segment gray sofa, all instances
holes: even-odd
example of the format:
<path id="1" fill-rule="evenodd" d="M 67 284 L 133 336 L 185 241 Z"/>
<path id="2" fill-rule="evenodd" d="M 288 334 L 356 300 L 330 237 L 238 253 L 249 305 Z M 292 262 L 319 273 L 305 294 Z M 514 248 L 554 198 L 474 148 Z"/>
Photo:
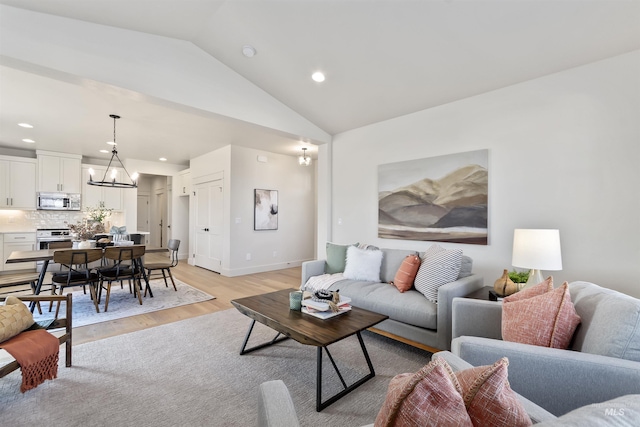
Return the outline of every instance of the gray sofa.
<path id="1" fill-rule="evenodd" d="M 521 403 L 526 410 L 533 423 L 542 426 L 571 426 L 576 427 L 625 426 L 630 427 L 640 425 L 640 395 L 628 395 L 597 405 L 590 405 L 576 410 L 558 418 L 541 407 L 521 396 L 518 396 Z M 279 380 L 262 383 L 259 387 L 258 394 L 258 427 L 299 427 L 300 425 L 292 399 L 285 384 Z M 470 364 L 449 352 L 442 352 L 433 354 L 433 358 L 441 357 L 447 361 L 454 371 L 471 368 Z M 371 408 L 371 421 L 375 420 L 379 408 Z M 364 427 L 372 427 L 372 423 Z"/>
<path id="2" fill-rule="evenodd" d="M 452 352 L 474 366 L 485 365 L 505 356 L 509 359 L 509 379 L 511 388 L 556 415 L 561 415 L 580 407 L 609 400 L 625 395 L 640 393 L 640 300 L 587 282 L 573 282 L 568 285 L 572 300 L 582 321 L 575 333 L 569 350 L 556 349 L 502 341 L 501 336 L 502 303 L 458 298 L 453 301 L 453 333 Z M 637 410 L 640 406 L 640 400 L 635 400 Z"/>
<path id="3" fill-rule="evenodd" d="M 383 255 L 380 276 L 381 282 L 358 281 L 345 279 L 331 285 L 330 290 L 340 290 L 341 294 L 350 297 L 354 306 L 386 315 L 390 318 L 378 324 L 375 328 L 398 337 L 420 344 L 432 351 L 449 350 L 451 341 L 451 305 L 454 297 L 462 297 L 482 287 L 483 283 L 482 277 L 472 274 L 472 259 L 463 255 L 462 267 L 457 280 L 440 287 L 438 291 L 438 303 L 436 304 L 428 300 L 419 292 L 414 289 L 401 293 L 393 286 L 388 283 L 393 280 L 405 257 L 418 252 L 410 250 L 390 249 L 381 248 Z M 302 273 L 301 290 L 310 277 L 325 274 L 325 260 L 315 260 L 302 263 Z"/>

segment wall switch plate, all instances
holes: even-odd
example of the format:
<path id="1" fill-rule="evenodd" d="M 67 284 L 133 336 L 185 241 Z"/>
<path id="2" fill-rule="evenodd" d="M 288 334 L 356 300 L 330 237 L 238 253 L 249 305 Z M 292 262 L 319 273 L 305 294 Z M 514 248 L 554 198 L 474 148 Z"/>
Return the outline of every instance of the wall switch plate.
<path id="1" fill-rule="evenodd" d="M 246 260 L 249 261 L 251 260 L 251 253 L 247 253 L 246 256 Z"/>

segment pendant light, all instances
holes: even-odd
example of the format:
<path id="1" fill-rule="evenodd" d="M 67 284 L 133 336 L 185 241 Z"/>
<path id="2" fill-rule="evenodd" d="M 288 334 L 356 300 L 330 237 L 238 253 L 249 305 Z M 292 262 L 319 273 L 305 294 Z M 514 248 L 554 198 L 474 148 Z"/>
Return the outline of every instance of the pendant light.
<path id="1" fill-rule="evenodd" d="M 311 158 L 306 156 L 306 153 L 307 147 L 303 147 L 302 149 L 303 151 L 303 155 L 301 156 L 299 156 L 299 163 L 300 165 L 309 166 L 311 162 Z"/>
<path id="2" fill-rule="evenodd" d="M 112 113 L 109 117 L 113 118 L 114 123 L 113 128 L 113 144 L 112 155 L 104 175 L 101 181 L 94 181 L 94 169 L 89 169 L 90 178 L 87 184 L 95 186 L 111 187 L 116 188 L 137 188 L 138 172 L 131 174 L 130 176 L 119 157 L 117 152 L 116 135 L 116 120 L 121 117 Z M 116 163 L 114 163 L 114 159 L 116 159 L 122 169 L 131 182 L 122 182 L 116 181 L 117 176 Z M 111 169 L 111 175 L 109 180 L 106 175 L 109 173 L 109 169 Z M 113 170 L 111 167 L 113 162 Z"/>

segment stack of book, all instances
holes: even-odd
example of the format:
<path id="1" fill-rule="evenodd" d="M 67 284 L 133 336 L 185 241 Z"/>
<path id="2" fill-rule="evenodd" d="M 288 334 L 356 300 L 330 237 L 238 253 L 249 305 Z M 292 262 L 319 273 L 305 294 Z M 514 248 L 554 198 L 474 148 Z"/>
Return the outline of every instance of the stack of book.
<path id="1" fill-rule="evenodd" d="M 327 302 L 310 299 L 306 299 L 302 301 L 302 312 L 321 319 L 328 319 L 347 312 L 351 310 L 350 303 L 351 299 L 345 296 L 341 296 L 338 305 L 339 310 L 336 312 L 332 311 Z"/>

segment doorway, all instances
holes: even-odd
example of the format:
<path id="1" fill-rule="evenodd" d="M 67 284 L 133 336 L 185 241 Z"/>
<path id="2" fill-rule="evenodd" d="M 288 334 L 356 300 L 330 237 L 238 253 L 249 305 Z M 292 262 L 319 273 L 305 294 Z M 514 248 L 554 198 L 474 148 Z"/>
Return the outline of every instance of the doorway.
<path id="1" fill-rule="evenodd" d="M 154 202 L 155 209 L 151 233 L 151 245 L 157 247 L 164 247 L 167 241 L 167 202 L 165 190 L 163 189 L 156 192 L 155 197 L 155 204 Z"/>
<path id="2" fill-rule="evenodd" d="M 139 231 L 149 232 L 150 209 L 149 208 L 149 195 L 143 195 L 137 194 L 137 219 L 136 230 Z"/>
<path id="3" fill-rule="evenodd" d="M 193 235 L 195 239 L 194 245 L 195 265 L 217 272 L 221 271 L 223 241 L 223 206 L 224 200 L 223 183 L 223 179 L 219 179 L 202 183 L 195 185 L 195 193 L 193 198 L 195 215 L 194 216 Z"/>

